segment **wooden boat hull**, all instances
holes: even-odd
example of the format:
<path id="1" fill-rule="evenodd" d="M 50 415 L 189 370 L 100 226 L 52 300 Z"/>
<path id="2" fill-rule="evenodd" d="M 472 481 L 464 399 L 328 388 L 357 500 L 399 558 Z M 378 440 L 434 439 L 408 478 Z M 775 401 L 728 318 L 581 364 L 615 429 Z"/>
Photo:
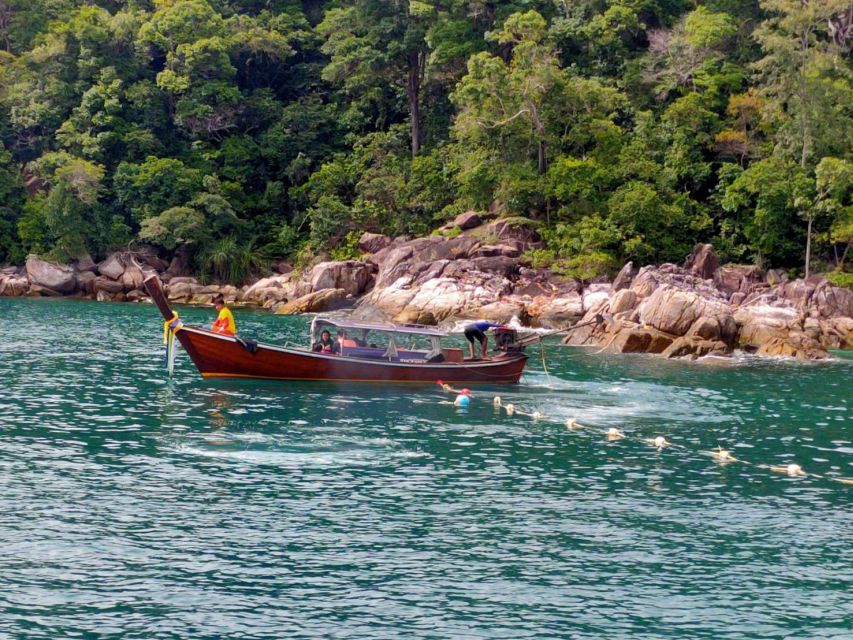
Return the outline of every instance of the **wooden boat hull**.
<path id="1" fill-rule="evenodd" d="M 253 354 L 233 337 L 217 334 L 195 327 L 183 327 L 176 336 L 202 375 L 206 377 L 240 377 L 283 380 L 311 380 L 433 384 L 439 379 L 448 383 L 477 384 L 505 384 L 518 382 L 528 357 L 521 353 L 485 361 L 457 363 L 407 363 L 324 354 L 259 343 Z"/>
<path id="2" fill-rule="evenodd" d="M 175 335 L 202 375 L 206 377 L 237 377 L 284 380 L 341 381 L 434 384 L 438 379 L 448 383 L 475 384 L 505 384 L 518 382 L 528 358 L 523 352 L 504 353 L 491 360 L 458 363 L 444 362 L 440 363 L 416 362 L 327 354 L 260 343 L 250 350 L 244 341 L 196 327 L 182 326 Z M 159 279 L 154 274 L 145 279 L 144 284 L 154 303 L 167 321 L 172 321 L 175 317 L 162 290 Z"/>

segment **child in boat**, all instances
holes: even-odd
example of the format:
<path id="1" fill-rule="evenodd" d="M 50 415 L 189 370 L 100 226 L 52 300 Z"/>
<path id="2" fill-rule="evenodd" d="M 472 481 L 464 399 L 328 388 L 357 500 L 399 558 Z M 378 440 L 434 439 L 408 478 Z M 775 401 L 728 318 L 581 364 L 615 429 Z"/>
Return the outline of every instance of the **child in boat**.
<path id="1" fill-rule="evenodd" d="M 219 294 L 214 298 L 213 302 L 218 315 L 211 328 L 212 332 L 232 336 L 236 334 L 236 325 L 231 311 L 225 304 L 223 295 Z"/>
<path id="2" fill-rule="evenodd" d="M 312 349 L 314 352 L 327 353 L 339 353 L 339 344 L 335 341 L 332 340 L 330 332 L 327 330 L 323 330 L 320 336 L 320 340 L 314 344 Z"/>

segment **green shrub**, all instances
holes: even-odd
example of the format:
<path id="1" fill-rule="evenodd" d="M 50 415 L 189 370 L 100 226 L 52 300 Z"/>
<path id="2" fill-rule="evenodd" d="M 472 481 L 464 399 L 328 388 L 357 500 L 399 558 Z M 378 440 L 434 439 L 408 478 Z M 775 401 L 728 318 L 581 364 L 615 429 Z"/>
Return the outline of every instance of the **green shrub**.
<path id="1" fill-rule="evenodd" d="M 833 284 L 837 286 L 853 289 L 853 273 L 835 271 L 833 272 L 826 273 L 826 278 Z"/>
<path id="2" fill-rule="evenodd" d="M 362 255 L 358 248 L 358 242 L 361 235 L 360 231 L 350 231 L 346 236 L 344 242 L 339 246 L 332 250 L 330 254 L 333 260 L 340 261 L 357 259 Z"/>
<path id="3" fill-rule="evenodd" d="M 201 252 L 198 257 L 199 266 L 204 278 L 241 285 L 256 271 L 269 261 L 255 247 L 253 242 L 242 244 L 238 243 L 233 237 L 225 237 L 216 241 Z"/>

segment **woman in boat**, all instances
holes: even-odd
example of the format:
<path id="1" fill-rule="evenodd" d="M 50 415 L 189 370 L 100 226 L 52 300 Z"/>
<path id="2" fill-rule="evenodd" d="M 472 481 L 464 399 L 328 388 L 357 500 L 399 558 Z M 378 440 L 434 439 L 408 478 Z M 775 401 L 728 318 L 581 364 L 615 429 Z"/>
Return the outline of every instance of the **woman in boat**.
<path id="1" fill-rule="evenodd" d="M 225 304 L 223 295 L 219 294 L 214 298 L 213 302 L 218 315 L 211 328 L 214 333 L 233 336 L 236 334 L 236 325 L 231 311 Z"/>
<path id="2" fill-rule="evenodd" d="M 339 353 L 339 344 L 335 341 L 332 340 L 330 332 L 327 330 L 323 330 L 320 336 L 320 340 L 313 345 L 312 349 L 314 352 L 325 353 Z"/>

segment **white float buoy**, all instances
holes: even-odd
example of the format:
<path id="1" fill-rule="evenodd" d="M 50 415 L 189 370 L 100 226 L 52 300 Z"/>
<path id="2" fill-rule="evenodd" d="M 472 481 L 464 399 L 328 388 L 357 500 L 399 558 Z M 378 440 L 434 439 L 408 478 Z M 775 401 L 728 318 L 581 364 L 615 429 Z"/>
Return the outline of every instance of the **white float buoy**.
<path id="1" fill-rule="evenodd" d="M 544 414 L 538 411 L 534 411 L 531 415 L 531 416 L 534 421 L 538 421 L 544 418 Z"/>
<path id="2" fill-rule="evenodd" d="M 608 428 L 607 435 L 608 440 L 614 441 L 615 440 L 619 440 L 626 437 L 625 434 L 615 427 Z"/>
<path id="3" fill-rule="evenodd" d="M 654 446 L 659 450 L 663 448 L 671 445 L 671 443 L 664 438 L 666 437 L 660 436 L 654 437 L 656 438 L 646 440 L 648 443 Z"/>
<path id="4" fill-rule="evenodd" d="M 565 427 L 569 430 L 574 430 L 582 428 L 582 425 L 577 422 L 576 419 L 572 418 L 565 421 Z"/>
<path id="5" fill-rule="evenodd" d="M 803 476 L 807 475 L 799 464 L 792 463 L 782 466 L 771 466 L 770 469 L 775 472 L 778 473 L 786 474 L 791 477 Z"/>
<path id="6" fill-rule="evenodd" d="M 493 405 L 498 408 L 502 406 L 502 401 L 500 396 L 495 396 L 493 400 Z"/>
<path id="7" fill-rule="evenodd" d="M 718 450 L 709 452 L 711 456 L 715 458 L 719 462 L 723 463 L 736 461 L 729 451 L 722 449 L 722 447 L 718 447 Z"/>
<path id="8" fill-rule="evenodd" d="M 510 403 L 505 406 L 506 412 L 507 410 L 507 415 L 511 416 L 515 413 L 515 409 L 514 405 Z"/>

